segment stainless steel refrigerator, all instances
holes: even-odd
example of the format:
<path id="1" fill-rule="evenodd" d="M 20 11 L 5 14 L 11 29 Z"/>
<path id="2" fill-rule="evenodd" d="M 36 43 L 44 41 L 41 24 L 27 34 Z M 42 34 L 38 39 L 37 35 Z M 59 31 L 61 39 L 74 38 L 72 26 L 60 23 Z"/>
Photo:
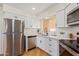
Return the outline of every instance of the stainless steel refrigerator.
<path id="1" fill-rule="evenodd" d="M 5 54 L 9 56 L 13 55 L 14 56 L 20 55 L 24 52 L 23 47 L 23 34 L 24 26 L 22 21 L 20 20 L 15 20 L 6 18 L 4 19 L 5 25 L 5 30 L 4 34 L 6 38 L 5 41 L 6 39 L 6 50 Z"/>

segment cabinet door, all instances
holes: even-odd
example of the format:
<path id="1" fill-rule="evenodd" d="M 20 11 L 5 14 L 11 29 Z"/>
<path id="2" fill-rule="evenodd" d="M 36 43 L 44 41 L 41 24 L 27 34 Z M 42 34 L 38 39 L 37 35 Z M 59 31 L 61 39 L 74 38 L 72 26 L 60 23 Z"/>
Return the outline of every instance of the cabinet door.
<path id="1" fill-rule="evenodd" d="M 53 51 L 52 55 L 58 56 L 59 54 L 59 41 L 57 39 L 53 39 L 52 41 L 52 45 L 51 48 L 52 46 L 52 51 Z"/>
<path id="2" fill-rule="evenodd" d="M 66 9 L 66 14 L 67 14 L 77 7 L 77 3 L 71 3 L 71 5 L 70 3 Z"/>
<path id="3" fill-rule="evenodd" d="M 32 28 L 33 27 L 33 23 L 32 19 L 29 19 L 28 22 L 28 28 Z"/>
<path id="4" fill-rule="evenodd" d="M 44 43 L 44 48 L 42 49 L 46 52 L 47 52 L 48 46 L 49 41 L 48 43 L 49 38 L 47 37 L 42 37 L 44 38 L 43 42 L 44 41 L 43 45 Z"/>
<path id="5" fill-rule="evenodd" d="M 28 20 L 25 20 L 25 28 L 29 27 L 28 26 Z"/>
<path id="6" fill-rule="evenodd" d="M 65 27 L 65 17 L 64 10 L 60 10 L 62 11 L 58 11 L 56 14 L 56 19 L 57 27 Z"/>
<path id="7" fill-rule="evenodd" d="M 34 20 L 33 21 L 33 28 L 40 28 L 40 20 L 36 19 Z"/>
<path id="8" fill-rule="evenodd" d="M 25 28 L 40 28 L 40 20 L 36 19 L 32 19 L 31 17 L 27 17 L 25 20 Z"/>
<path id="9" fill-rule="evenodd" d="M 44 50 L 45 46 L 45 39 L 42 37 L 38 37 L 37 40 L 37 47 L 38 47 Z"/>
<path id="10" fill-rule="evenodd" d="M 25 19 L 25 28 L 32 28 L 33 23 L 31 17 L 30 19 L 29 17 Z"/>

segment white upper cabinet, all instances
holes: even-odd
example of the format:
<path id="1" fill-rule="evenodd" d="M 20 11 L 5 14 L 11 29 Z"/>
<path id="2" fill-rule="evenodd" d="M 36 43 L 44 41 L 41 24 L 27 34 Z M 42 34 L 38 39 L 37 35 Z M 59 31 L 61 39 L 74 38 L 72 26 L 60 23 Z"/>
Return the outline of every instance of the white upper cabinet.
<path id="1" fill-rule="evenodd" d="M 34 19 L 27 17 L 25 21 L 25 28 L 40 28 L 40 20 L 36 19 Z"/>
<path id="2" fill-rule="evenodd" d="M 32 20 L 30 18 L 26 18 L 25 21 L 25 28 L 32 28 Z"/>
<path id="3" fill-rule="evenodd" d="M 32 27 L 35 28 L 40 28 L 40 20 L 37 19 L 33 19 L 32 22 Z"/>
<path id="4" fill-rule="evenodd" d="M 27 23 L 28 28 L 33 28 L 33 23 L 32 19 L 28 19 L 28 25 Z"/>
<path id="5" fill-rule="evenodd" d="M 56 14 L 56 19 L 57 27 L 66 27 L 68 25 L 64 22 L 66 22 L 65 17 L 65 10 L 63 9 L 64 10 L 57 11 Z"/>
<path id="6" fill-rule="evenodd" d="M 28 21 L 29 20 L 25 19 L 25 28 L 29 27 L 28 26 Z"/>
<path id="7" fill-rule="evenodd" d="M 75 9 L 78 5 L 77 3 L 72 3 L 68 5 L 65 11 L 66 11 L 66 14 L 70 13 L 71 11 Z"/>

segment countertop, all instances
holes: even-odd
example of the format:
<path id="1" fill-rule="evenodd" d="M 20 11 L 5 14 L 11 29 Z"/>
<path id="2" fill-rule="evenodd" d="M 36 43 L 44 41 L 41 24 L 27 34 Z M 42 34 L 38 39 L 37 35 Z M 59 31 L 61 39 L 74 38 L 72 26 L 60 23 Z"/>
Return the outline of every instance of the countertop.
<path id="1" fill-rule="evenodd" d="M 40 36 L 50 38 L 56 39 L 59 40 L 64 40 L 62 39 L 66 40 L 69 40 L 71 38 L 68 38 L 60 36 L 54 36 L 42 35 L 37 35 Z"/>

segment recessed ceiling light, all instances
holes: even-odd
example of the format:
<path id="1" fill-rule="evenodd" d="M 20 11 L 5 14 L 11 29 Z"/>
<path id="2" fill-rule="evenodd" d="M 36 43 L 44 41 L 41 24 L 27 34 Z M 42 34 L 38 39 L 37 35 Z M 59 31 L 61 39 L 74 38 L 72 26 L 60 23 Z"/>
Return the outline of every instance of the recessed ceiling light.
<path id="1" fill-rule="evenodd" d="M 33 10 L 37 9 L 33 7 L 32 10 Z"/>

